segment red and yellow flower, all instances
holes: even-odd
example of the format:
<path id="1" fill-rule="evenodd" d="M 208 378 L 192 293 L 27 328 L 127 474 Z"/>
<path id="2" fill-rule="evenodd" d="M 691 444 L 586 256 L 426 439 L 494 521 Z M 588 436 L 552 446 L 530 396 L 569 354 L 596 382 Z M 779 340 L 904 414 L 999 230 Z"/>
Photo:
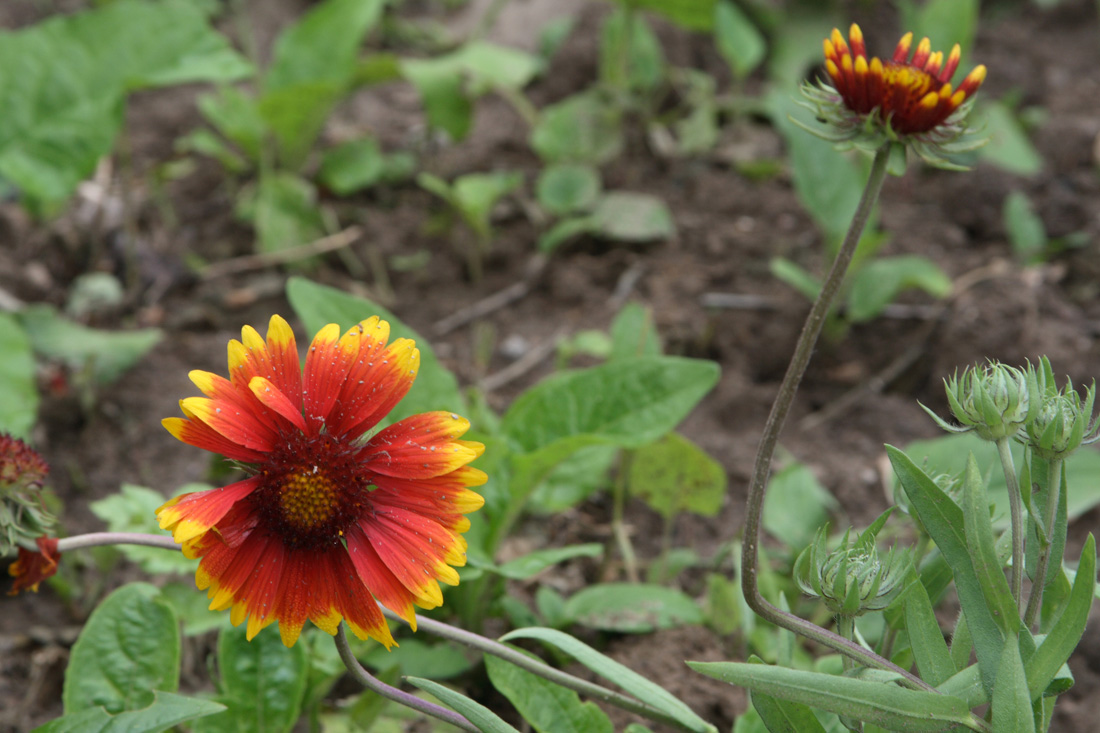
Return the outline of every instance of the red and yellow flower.
<path id="1" fill-rule="evenodd" d="M 823 135 L 834 141 L 853 141 L 865 147 L 877 147 L 889 140 L 909 143 L 930 163 L 947 163 L 939 156 L 972 149 L 985 141 L 961 140 L 967 131 L 965 121 L 974 95 L 987 76 L 985 65 L 976 66 L 956 88 L 950 84 L 961 59 L 961 47 L 956 43 L 946 58 L 942 51 L 932 52 L 929 38 L 922 39 L 912 50 L 913 33 L 906 33 L 899 42 L 892 57 L 886 61 L 868 56 L 862 32 L 858 25 L 852 24 L 847 42 L 837 28 L 824 43 L 825 68 L 831 83 L 804 86 L 803 92 L 810 100 L 819 119 L 833 128 Z"/>
<path id="2" fill-rule="evenodd" d="M 234 625 L 247 620 L 248 639 L 276 620 L 284 643 L 292 647 L 307 619 L 332 635 L 342 619 L 361 638 L 371 637 L 390 647 L 394 642 L 375 599 L 415 626 L 414 605 L 428 610 L 443 603 L 439 583 L 458 584 L 457 566 L 465 565 L 467 514 L 483 506 L 483 497 L 468 488 L 485 483 L 486 474 L 467 465 L 485 450 L 481 443 L 461 440 L 469 421 L 447 411 L 416 415 L 369 434 L 410 389 L 419 367 L 419 352 L 409 338 L 389 341 L 389 324 L 373 316 L 341 334 L 333 323 L 315 335 L 302 369 L 293 331 L 282 317 L 272 316 L 266 340 L 248 325 L 229 345 L 229 380 L 205 371 L 192 371 L 191 378 L 205 396 L 181 400 L 183 416 L 162 421 L 176 438 L 242 463 L 250 476 L 230 486 L 176 497 L 157 510 L 161 528 L 169 529 L 188 557 L 201 558 L 195 581 L 200 589 L 208 589 L 212 610 L 230 609 Z"/>
<path id="3" fill-rule="evenodd" d="M 17 560 L 9 565 L 9 573 L 14 579 L 13 585 L 8 594 L 15 595 L 24 590 L 38 591 L 41 582 L 54 575 L 57 571 L 60 554 L 58 550 L 58 539 L 44 536 L 35 538 L 39 551 L 35 552 L 19 546 Z"/>

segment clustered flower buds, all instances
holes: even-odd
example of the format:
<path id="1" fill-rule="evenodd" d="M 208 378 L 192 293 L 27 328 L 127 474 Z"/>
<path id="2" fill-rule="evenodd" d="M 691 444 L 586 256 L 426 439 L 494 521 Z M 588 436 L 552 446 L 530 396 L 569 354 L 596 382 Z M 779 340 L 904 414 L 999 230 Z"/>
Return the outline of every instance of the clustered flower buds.
<path id="1" fill-rule="evenodd" d="M 854 541 L 850 541 L 850 530 L 846 532 L 837 548 L 830 552 L 826 548 L 826 527 L 819 528 L 814 540 L 797 558 L 794 568 L 794 577 L 802 592 L 822 599 L 830 611 L 836 616 L 855 617 L 870 611 L 884 610 L 904 590 L 911 566 L 911 557 L 908 549 L 891 548 L 885 556 L 881 556 L 876 545 L 876 536 L 890 514 L 888 510 Z"/>
<path id="2" fill-rule="evenodd" d="M 21 440 L 7 434 L 0 434 L 0 556 L 6 555 L 19 546 L 32 547 L 37 537 L 54 532 L 56 520 L 44 501 L 43 486 L 49 469 L 41 456 Z"/>
<path id="3" fill-rule="evenodd" d="M 1100 438 L 1100 419 L 1093 418 L 1093 409 L 1095 401 L 1095 384 L 1089 386 L 1083 400 L 1070 380 L 1062 390 L 1057 387 L 1049 360 L 1045 357 L 1041 357 L 1039 369 L 1029 368 L 1029 398 L 1037 404 L 1034 416 L 1026 425 L 1025 433 L 1019 438 L 1028 444 L 1034 453 L 1045 460 L 1062 459 L 1082 445 L 1094 443 Z"/>
<path id="4" fill-rule="evenodd" d="M 1034 418 L 1039 404 L 1031 400 L 1028 385 L 1028 375 L 1016 368 L 1001 363 L 991 362 L 982 367 L 967 368 L 960 379 L 957 373 L 945 381 L 946 393 L 952 413 L 961 426 L 952 426 L 924 407 L 942 429 L 957 433 L 973 431 L 982 439 L 994 442 L 1014 435 L 1030 420 Z"/>

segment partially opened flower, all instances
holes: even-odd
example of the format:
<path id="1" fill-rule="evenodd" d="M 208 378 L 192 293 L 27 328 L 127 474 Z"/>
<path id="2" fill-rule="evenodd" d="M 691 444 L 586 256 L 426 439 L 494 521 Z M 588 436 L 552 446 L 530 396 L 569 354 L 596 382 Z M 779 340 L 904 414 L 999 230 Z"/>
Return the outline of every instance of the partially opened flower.
<path id="1" fill-rule="evenodd" d="M 847 43 L 837 28 L 824 42 L 825 68 L 831 82 L 804 86 L 803 90 L 819 120 L 828 124 L 829 130 L 815 132 L 836 142 L 848 141 L 863 147 L 876 148 L 889 140 L 908 144 L 929 163 L 943 167 L 956 167 L 941 156 L 973 149 L 986 141 L 967 134 L 966 118 L 972 105 L 972 97 L 986 78 L 985 65 L 976 66 L 956 88 L 951 83 L 961 57 L 960 45 L 956 44 L 946 59 L 942 51 L 932 52 L 929 39 L 924 37 L 912 52 L 913 33 L 906 33 L 900 40 L 891 59 L 883 61 L 876 57 L 868 58 L 862 33 L 858 25 L 852 24 Z"/>
<path id="2" fill-rule="evenodd" d="M 8 594 L 15 595 L 24 590 L 38 591 L 40 583 L 56 573 L 60 556 L 58 549 L 58 539 L 43 536 L 36 538 L 37 552 L 28 550 L 20 545 L 16 561 L 10 564 L 9 573 L 14 579 L 13 585 Z"/>
<path id="3" fill-rule="evenodd" d="M 177 439 L 239 461 L 251 475 L 227 487 L 178 496 L 157 510 L 161 528 L 170 529 L 188 557 L 201 558 L 195 582 L 210 595 L 212 610 L 230 608 L 234 625 L 248 619 L 247 638 L 277 620 L 284 645 L 294 645 L 307 618 L 332 635 L 342 618 L 359 638 L 371 637 L 390 647 L 394 642 L 375 599 L 415 626 L 414 606 L 431 609 L 443 603 L 438 581 L 456 585 L 459 574 L 451 567 L 465 564 L 467 514 L 483 506 L 483 497 L 467 488 L 485 482 L 485 473 L 466 465 L 482 453 L 484 445 L 459 439 L 470 426 L 467 420 L 449 412 L 421 413 L 369 434 L 410 389 L 419 365 L 419 352 L 408 338 L 388 344 L 389 324 L 373 316 L 341 335 L 334 323 L 316 334 L 302 370 L 293 332 L 285 320 L 273 315 L 265 341 L 251 326 L 228 345 L 230 380 L 199 370 L 189 376 L 206 396 L 181 400 L 184 418 L 167 418 L 163 424 Z"/>

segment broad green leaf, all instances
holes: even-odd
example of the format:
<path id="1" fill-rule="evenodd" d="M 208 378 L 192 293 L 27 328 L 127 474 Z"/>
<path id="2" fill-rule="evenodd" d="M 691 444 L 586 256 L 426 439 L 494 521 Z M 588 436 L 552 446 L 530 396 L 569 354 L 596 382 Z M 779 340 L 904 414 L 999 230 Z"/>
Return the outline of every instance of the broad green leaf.
<path id="1" fill-rule="evenodd" d="M 1090 533 L 1083 548 L 1073 586 L 1065 609 L 1050 631 L 1026 662 L 1027 684 L 1032 701 L 1041 695 L 1077 646 L 1083 634 L 1096 589 L 1096 559 L 1095 540 Z"/>
<path id="2" fill-rule="evenodd" d="M 604 546 L 599 543 L 587 543 L 562 547 L 537 550 L 503 564 L 491 570 L 504 577 L 516 580 L 525 580 L 531 578 L 550 567 L 570 559 L 581 557 L 598 557 L 604 551 Z"/>
<path id="3" fill-rule="evenodd" d="M 390 414 L 390 420 L 395 421 L 411 415 L 438 410 L 452 410 L 462 414 L 466 409 L 454 375 L 440 364 L 428 341 L 409 328 L 386 309 L 363 298 L 347 294 L 330 287 L 316 284 L 299 277 L 291 277 L 287 284 L 287 296 L 295 312 L 312 335 L 328 323 L 335 322 L 345 329 L 376 314 L 390 323 L 391 329 L 391 340 L 402 337 L 414 339 L 420 352 L 420 369 L 413 386 L 405 397 Z"/>
<path id="4" fill-rule="evenodd" d="M 263 80 L 264 93 L 295 87 L 304 83 L 326 82 L 341 86 L 347 85 L 353 75 L 360 46 L 366 33 L 379 19 L 385 4 L 384 0 L 327 0 L 315 6 L 296 23 L 281 34 L 275 43 L 272 61 Z"/>
<path id="5" fill-rule="evenodd" d="M 609 718 L 592 702 L 581 702 L 576 692 L 559 686 L 497 657 L 486 654 L 485 661 L 489 677 L 493 684 L 516 708 L 527 722 L 539 733 L 613 733 L 613 727 Z"/>
<path id="6" fill-rule="evenodd" d="M 461 647 L 445 643 L 432 644 L 416 639 L 403 639 L 400 645 L 388 650 L 380 645 L 373 645 L 370 652 L 363 659 L 364 663 L 381 670 L 397 665 L 402 676 L 424 677 L 436 680 L 443 680 L 461 676 L 470 670 L 473 665 Z"/>
<path id="7" fill-rule="evenodd" d="M 1043 158 L 1032 144 L 1011 110 L 1003 103 L 994 101 L 979 104 L 974 111 L 971 126 L 982 130 L 984 135 L 989 138 L 989 143 L 976 152 L 979 158 L 1008 172 L 1023 176 L 1034 176 L 1043 169 Z"/>
<path id="8" fill-rule="evenodd" d="M 974 719 L 962 699 L 937 693 L 909 689 L 892 684 L 759 664 L 723 662 L 711 663 L 687 662 L 688 666 L 704 675 L 779 698 L 875 724 L 896 731 L 939 731 L 951 724 L 969 724 Z"/>
<path id="9" fill-rule="evenodd" d="M 41 304 L 29 306 L 16 315 L 29 338 L 34 351 L 48 358 L 60 361 L 75 371 L 88 373 L 98 384 L 108 384 L 118 379 L 160 341 L 163 332 L 153 328 L 124 331 L 107 331 L 89 328 L 61 316 L 52 306 Z"/>
<path id="10" fill-rule="evenodd" d="M 912 583 L 903 598 L 905 621 L 905 627 L 918 669 L 922 679 L 934 686 L 938 686 L 947 681 L 956 673 L 956 669 L 926 590 L 922 583 Z"/>
<path id="11" fill-rule="evenodd" d="M 275 172 L 261 177 L 257 190 L 253 220 L 261 249 L 265 252 L 275 252 L 310 243 L 324 234 L 323 224 L 316 200 L 316 190 L 310 182 L 294 174 L 286 172 Z"/>
<path id="12" fill-rule="evenodd" d="M 660 337 L 653 322 L 653 313 L 649 308 L 636 303 L 627 303 L 615 317 L 610 328 L 612 343 L 610 360 L 643 356 L 660 356 L 662 352 Z"/>
<path id="13" fill-rule="evenodd" d="M 222 135 L 235 145 L 255 164 L 259 163 L 262 146 L 267 133 L 266 124 L 260 113 L 256 100 L 235 87 L 226 86 L 221 88 L 216 94 L 201 95 L 198 99 L 198 107 L 204 118 Z"/>
<path id="14" fill-rule="evenodd" d="M 717 48 L 729 65 L 735 77 L 741 80 L 752 72 L 763 60 L 766 52 L 765 40 L 750 18 L 731 0 L 718 0 L 714 10 L 714 32 Z"/>
<path id="15" fill-rule="evenodd" d="M 1020 610 L 1014 600 L 1003 570 L 1004 565 L 997 555 L 984 484 L 975 460 L 971 454 L 968 461 L 962 494 L 964 522 L 964 536 L 976 576 L 987 606 L 993 618 L 1007 638 L 1021 628 Z"/>
<path id="16" fill-rule="evenodd" d="M 600 489 L 609 486 L 609 473 L 618 456 L 618 449 L 615 445 L 597 444 L 581 448 L 556 465 L 537 488 L 531 497 L 528 510 L 537 513 L 548 514 L 564 510 L 574 506 L 592 495 Z"/>
<path id="17" fill-rule="evenodd" d="M 506 723 L 498 716 L 486 707 L 451 689 L 430 680 L 416 677 L 406 677 L 405 681 L 422 690 L 429 693 L 454 710 L 462 715 L 484 733 L 519 733 L 516 729 Z"/>
<path id="18" fill-rule="evenodd" d="M 625 0 L 635 7 L 656 12 L 686 30 L 708 32 L 714 27 L 714 11 L 717 0 Z"/>
<path id="19" fill-rule="evenodd" d="M 774 474 L 769 481 L 763 509 L 763 523 L 766 530 L 775 537 L 783 541 L 793 552 L 809 544 L 818 528 L 828 520 L 829 512 L 837 507 L 837 501 L 816 478 L 809 467 L 798 463 L 792 463 Z"/>
<path id="20" fill-rule="evenodd" d="M 540 640 L 567 654 L 597 674 L 613 683 L 638 699 L 671 715 L 695 731 L 706 733 L 715 731 L 714 726 L 701 719 L 685 704 L 662 687 L 599 652 L 569 634 L 549 628 L 526 628 L 513 631 L 500 638 L 502 642 L 523 638 Z"/>
<path id="21" fill-rule="evenodd" d="M 620 8 L 606 18 L 601 31 L 599 75 L 601 82 L 611 87 L 637 90 L 643 92 L 655 89 L 663 80 L 665 73 L 664 55 L 659 41 L 644 18 L 636 14 L 629 14 Z M 626 26 L 628 17 L 633 21 L 628 33 Z"/>
<path id="22" fill-rule="evenodd" d="M 583 234 L 592 233 L 595 228 L 595 222 L 591 216 L 579 216 L 561 220 L 550 229 L 539 237 L 537 248 L 544 253 L 550 253 L 568 241 Z"/>
<path id="23" fill-rule="evenodd" d="M 916 287 L 939 299 L 951 293 L 952 281 L 939 266 L 930 260 L 919 255 L 903 255 L 901 256 L 879 258 L 871 261 L 854 273 L 847 301 L 847 316 L 853 323 L 873 319 L 902 292 Z"/>
<path id="24" fill-rule="evenodd" d="M 213 611 L 209 609 L 210 600 L 204 592 L 197 592 L 193 578 L 186 581 L 167 583 L 160 588 L 161 592 L 160 599 L 170 606 L 182 623 L 184 636 L 193 636 L 228 627 L 230 623 L 230 614 L 225 611 Z M 197 561 L 191 560 L 192 572 L 197 568 Z"/>
<path id="25" fill-rule="evenodd" d="M 967 624 L 972 634 L 984 685 L 991 691 L 1005 638 L 986 603 L 965 536 L 963 511 L 904 453 L 888 444 L 886 450 L 892 465 L 909 499 L 911 508 L 921 521 L 954 572 L 956 588 Z"/>
<path id="26" fill-rule="evenodd" d="M 266 127 L 271 133 L 277 146 L 279 167 L 285 171 L 298 171 L 302 169 L 331 112 L 344 93 L 344 87 L 332 81 L 312 81 L 279 88 L 266 92 L 257 100 L 257 109 Z M 277 172 L 266 177 L 274 178 L 290 175 L 286 172 Z"/>
<path id="27" fill-rule="evenodd" d="M 170 536 L 165 530 L 161 530 L 154 511 L 167 501 L 163 494 L 144 487 L 123 483 L 119 492 L 91 503 L 90 508 L 93 513 L 107 524 L 108 532 L 134 532 Z M 195 572 L 197 565 L 195 560 L 186 558 L 182 552 L 173 552 L 158 548 L 133 545 L 118 545 L 118 549 L 130 560 L 139 564 L 145 572 L 152 575 L 171 574 L 190 574 Z M 207 490 L 213 487 L 203 484 L 189 484 L 180 488 L 175 495 Z M 201 597 L 206 595 L 195 593 Z"/>
<path id="28" fill-rule="evenodd" d="M 942 51 L 946 57 L 955 43 L 960 44 L 964 58 L 969 54 L 976 33 L 979 13 L 979 0 L 929 0 L 919 4 L 911 0 L 898 0 L 902 18 L 901 26 L 914 32 L 914 49 L 917 42 L 924 37 L 929 37 L 933 51 Z"/>
<path id="29" fill-rule="evenodd" d="M 1034 211 L 1030 200 L 1024 192 L 1014 188 L 1004 199 L 1002 218 L 1011 245 L 1016 255 L 1026 261 L 1031 261 L 1040 258 L 1048 240 L 1046 230 L 1042 220 Z"/>
<path id="30" fill-rule="evenodd" d="M 34 729 L 32 733 L 159 733 L 182 723 L 218 713 L 225 710 L 224 706 L 210 700 L 187 697 L 167 692 L 154 691 L 151 704 L 145 708 L 124 711 L 114 715 L 110 714 L 102 707 L 89 708 L 76 713 L 70 713 Z"/>
<path id="31" fill-rule="evenodd" d="M 39 397 L 36 385 L 35 369 L 30 340 L 14 316 L 7 313 L 0 313 L 0 393 L 5 397 L 0 403 L 0 432 L 6 432 L 20 438 L 27 438 L 36 421 Z"/>
<path id="32" fill-rule="evenodd" d="M 395 179 L 406 156 L 386 156 L 373 138 L 366 137 L 346 142 L 325 151 L 318 176 L 323 185 L 338 195 L 345 196 L 370 187 L 380 182 Z"/>
<path id="33" fill-rule="evenodd" d="M 721 508 L 727 486 L 727 476 L 724 467 L 690 440 L 675 433 L 669 434 L 637 451 L 630 464 L 628 487 L 631 494 L 640 498 L 665 518 L 672 518 L 684 510 L 709 517 L 716 516 Z"/>
<path id="34" fill-rule="evenodd" d="M 248 642 L 244 628 L 224 628 L 218 637 L 218 664 L 221 680 L 221 693 L 217 700 L 227 705 L 227 711 L 196 726 L 196 733 L 207 730 L 230 730 L 242 733 L 285 733 L 291 730 L 298 718 L 307 676 L 307 663 L 304 643 L 286 648 L 274 627 L 268 627 Z"/>
<path id="35" fill-rule="evenodd" d="M 251 66 L 232 50 L 227 40 L 211 28 L 205 16 L 186 0 L 153 3 L 136 0 L 121 0 L 94 10 L 57 16 L 20 31 L 0 35 L 0 107 L 6 111 L 0 138 L 0 175 L 20 188 L 30 204 L 54 207 L 72 193 L 78 183 L 92 173 L 98 160 L 108 153 L 121 126 L 125 95 L 136 89 L 199 81 L 232 81 L 250 73 Z"/>
<path id="36" fill-rule="evenodd" d="M 599 173 L 596 169 L 588 165 L 564 163 L 546 166 L 540 174 L 536 184 L 536 196 L 540 205 L 553 215 L 562 216 L 576 212 L 590 209 L 596 202 L 602 190 L 602 184 Z"/>
<path id="37" fill-rule="evenodd" d="M 643 242 L 669 238 L 675 235 L 675 226 L 671 212 L 665 203 L 655 196 L 648 194 L 620 191 L 613 191 L 601 197 L 592 213 L 592 232 L 608 239 L 627 242 Z"/>
<path id="38" fill-rule="evenodd" d="M 825 733 L 825 729 L 808 706 L 788 700 L 783 700 L 755 691 L 750 691 L 750 697 L 752 705 L 770 733 Z"/>
<path id="39" fill-rule="evenodd" d="M 995 731 L 1011 731 L 1015 733 L 1035 733 L 1034 717 L 1018 641 L 1014 636 L 1009 636 L 1006 640 L 997 672 L 992 695 L 992 724 Z"/>
<path id="40" fill-rule="evenodd" d="M 819 279 L 795 263 L 783 257 L 773 257 L 769 262 L 769 268 L 773 276 L 796 290 L 808 300 L 812 301 L 816 299 L 821 289 L 821 283 Z"/>
<path id="41" fill-rule="evenodd" d="M 465 91 L 463 77 L 447 66 L 439 64 L 431 60 L 405 59 L 401 61 L 401 74 L 418 89 L 430 127 L 443 130 L 456 142 L 465 138 L 469 131 L 472 123 L 472 103 Z"/>
<path id="42" fill-rule="evenodd" d="M 597 91 L 586 91 L 572 96 L 562 101 L 542 109 L 538 122 L 532 131 L 530 141 L 533 149 L 546 163 L 578 163 L 598 166 L 609 162 L 619 156 L 624 144 L 619 110 Z"/>
<path id="43" fill-rule="evenodd" d="M 452 184 L 453 203 L 469 226 L 482 238 L 488 238 L 490 233 L 492 209 L 502 197 L 512 192 L 523 184 L 523 174 L 517 171 L 499 171 L 488 173 L 473 173 L 458 177 Z"/>
<path id="44" fill-rule="evenodd" d="M 701 610 L 694 600 L 679 591 L 659 585 L 627 583 L 606 583 L 588 586 L 567 599 L 564 611 L 566 616 L 575 622 L 589 627 L 625 633 L 648 633 L 656 630 L 703 623 L 703 616 Z"/>
<path id="45" fill-rule="evenodd" d="M 519 49 L 478 40 L 464 44 L 459 50 L 446 59 L 471 80 L 476 87 L 475 92 L 486 91 L 492 88 L 501 88 L 519 90 L 528 85 L 542 69 L 542 61 L 537 57 Z"/>
<path id="46" fill-rule="evenodd" d="M 66 670 L 62 699 L 67 715 L 100 706 L 112 714 L 149 707 L 154 701 L 155 691 L 174 692 L 178 687 L 181 644 L 178 622 L 171 608 L 157 597 L 159 592 L 154 586 L 143 583 L 131 583 L 113 592 L 93 612 L 73 647 Z"/>

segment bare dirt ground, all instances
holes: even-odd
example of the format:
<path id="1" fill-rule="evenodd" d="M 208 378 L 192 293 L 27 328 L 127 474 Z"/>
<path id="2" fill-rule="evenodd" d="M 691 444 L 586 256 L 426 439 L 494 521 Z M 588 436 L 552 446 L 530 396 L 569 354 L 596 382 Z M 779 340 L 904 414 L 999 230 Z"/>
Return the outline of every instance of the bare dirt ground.
<path id="1" fill-rule="evenodd" d="M 984 16 L 973 55 L 991 70 L 982 93 L 996 99 L 1012 90 L 1048 115 L 1032 138 L 1046 162 L 1042 173 L 1026 180 L 984 165 L 964 174 L 918 169 L 886 183 L 881 206 L 888 254 L 917 253 L 933 258 L 953 278 L 971 282 L 937 309 L 915 309 L 912 317 L 879 319 L 819 348 L 781 443 L 810 467 L 839 500 L 847 522 L 865 524 L 887 506 L 878 469 L 883 447 L 938 435 L 917 400 L 945 414 L 941 378 L 987 357 L 1017 363 L 1047 354 L 1059 372 L 1085 384 L 1100 373 L 1100 293 L 1098 138 L 1100 132 L 1099 27 L 1093 2 L 1068 0 L 1045 12 L 1028 3 L 999 3 Z M 469 385 L 508 366 L 517 355 L 497 348 L 488 364 L 476 364 L 477 342 L 489 328 L 498 345 L 510 340 L 534 348 L 559 334 L 606 327 L 622 303 L 633 299 L 651 308 L 669 352 L 714 359 L 722 366 L 722 382 L 681 428 L 726 466 L 731 483 L 724 509 L 716 520 L 681 516 L 674 540 L 707 557 L 740 530 L 743 497 L 759 434 L 808 305 L 769 274 L 767 260 L 778 253 L 816 271 L 822 267 L 822 242 L 785 175 L 764 182 L 743 179 L 717 156 L 674 161 L 656 156 L 637 132 L 624 155 L 604 171 L 607 187 L 651 192 L 670 204 L 678 231 L 673 240 L 640 248 L 582 239 L 556 254 L 525 298 L 470 325 L 433 337 L 440 319 L 525 277 L 539 231 L 514 201 L 497 212 L 493 247 L 482 282 L 471 283 L 451 242 L 425 227 L 438 202 L 412 184 L 330 203 L 345 223 L 362 223 L 368 235 L 350 247 L 355 262 L 425 252 L 429 264 L 412 272 L 389 271 L 390 309 L 433 342 L 444 363 Z M 56 222 L 33 222 L 13 203 L 0 204 L 0 286 L 24 301 L 61 303 L 75 275 L 106 270 L 137 284 L 125 306 L 96 326 L 158 325 L 168 334 L 157 349 L 84 412 L 71 392 L 47 392 L 35 438 L 52 466 L 51 484 L 65 504 L 64 526 L 69 534 L 101 528 L 87 504 L 131 482 L 170 491 L 207 473 L 207 456 L 170 438 L 159 425 L 192 390 L 186 372 L 194 368 L 223 371 L 226 342 L 247 322 L 261 327 L 272 313 L 291 314 L 282 292 L 287 273 L 271 268 L 213 280 L 196 278 L 183 263 L 195 254 L 211 262 L 252 251 L 251 233 L 233 219 L 231 191 L 210 163 L 158 194 L 143 182 L 143 174 L 172 155 L 172 140 L 200 123 L 191 87 L 137 95 L 126 116 L 132 163 L 124 218 L 89 223 L 77 207 Z M 44 592 L 0 600 L 0 726 L 23 731 L 60 713 L 60 675 L 83 613 Z M 682 660 L 737 659 L 738 642 L 696 628 L 603 640 L 609 653 L 664 685 L 725 731 L 745 704 L 742 692 L 687 673 Z M 577 13 L 578 23 L 548 74 L 529 91 L 540 107 L 579 90 L 595 76 L 601 3 L 534 1 L 509 3 L 493 36 L 523 46 L 544 17 L 531 8 Z M 527 145 L 525 122 L 501 99 L 479 101 L 472 137 L 456 146 L 421 145 L 422 165 L 443 177 L 498 168 L 524 170 L 529 190 L 540 164 Z M 418 99 L 406 84 L 372 89 L 347 102 L 334 123 L 370 128 L 388 148 L 407 147 L 423 127 Z M 1014 261 L 1002 222 L 1001 202 L 1014 187 L 1029 194 L 1052 237 L 1083 230 L 1090 244 L 1026 269 Z M 1100 621 L 1095 617 L 1071 666 L 1077 685 L 1060 700 L 1053 731 L 1090 731 L 1100 717 Z M 607 538 L 608 503 L 600 499 L 520 531 L 538 545 Z M 725 74 L 708 40 L 657 23 L 670 62 Z M 330 255 L 311 277 L 374 298 L 384 292 L 367 269 L 352 273 L 343 259 Z M 749 144 L 766 156 L 781 150 L 781 140 L 762 120 L 724 132 L 723 144 Z M 890 5 L 851 7 L 869 38 L 896 39 L 899 22 Z M 660 519 L 640 503 L 630 505 L 629 517 L 642 558 L 655 556 Z M 549 359 L 487 395 L 497 410 L 553 369 Z M 280 0 L 255 13 L 261 42 L 306 4 Z M 18 0 L 0 8 L 0 28 L 36 21 L 52 4 Z M 707 293 L 752 294 L 763 306 L 734 309 L 707 306 Z M 1078 546 L 1100 517 L 1095 509 L 1070 528 Z M 598 568 L 583 566 L 564 583 L 593 582 Z M 925 296 L 911 295 L 903 303 L 932 305 Z"/>

